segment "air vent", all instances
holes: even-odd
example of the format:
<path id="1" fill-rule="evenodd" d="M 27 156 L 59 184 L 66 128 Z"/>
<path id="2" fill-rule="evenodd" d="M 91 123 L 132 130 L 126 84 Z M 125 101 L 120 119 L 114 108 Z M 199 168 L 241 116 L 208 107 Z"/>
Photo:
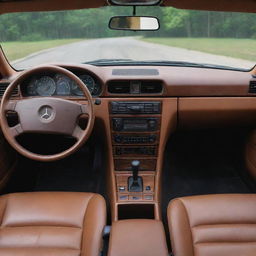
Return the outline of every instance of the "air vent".
<path id="1" fill-rule="evenodd" d="M 130 80 L 126 81 L 122 80 L 117 80 L 113 81 L 108 82 L 108 93 L 119 94 L 158 94 L 162 92 L 163 88 L 162 81 L 158 81 L 156 80 L 152 81 L 146 80 Z"/>
<path id="2" fill-rule="evenodd" d="M 0 97 L 2 97 L 5 91 L 9 85 L 9 83 L 0 83 Z M 15 89 L 14 90 L 12 94 L 12 96 L 16 96 L 18 93 L 18 89 L 17 88 Z"/>
<path id="3" fill-rule="evenodd" d="M 143 81 L 141 84 L 141 93 L 146 94 L 156 94 L 161 93 L 163 89 L 162 82 L 160 81 Z"/>
<path id="4" fill-rule="evenodd" d="M 251 80 L 253 81 L 250 81 L 249 89 L 249 93 L 256 93 L 256 80 Z"/>
<path id="5" fill-rule="evenodd" d="M 108 87 L 108 91 L 109 93 L 118 94 L 129 94 L 130 92 L 130 82 L 128 81 L 111 81 L 110 83 L 109 81 Z"/>

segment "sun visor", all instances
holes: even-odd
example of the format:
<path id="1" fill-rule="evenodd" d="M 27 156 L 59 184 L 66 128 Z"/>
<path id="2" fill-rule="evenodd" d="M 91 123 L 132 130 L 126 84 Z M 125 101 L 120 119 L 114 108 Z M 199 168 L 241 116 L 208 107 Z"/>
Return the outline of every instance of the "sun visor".
<path id="1" fill-rule="evenodd" d="M 107 1 L 103 0 L 73 0 L 69 1 L 61 0 L 0 0 L 0 14 L 6 13 L 17 12 L 22 12 L 43 11 L 49 11 L 66 10 L 79 9 L 90 8 L 94 8 L 101 7 L 107 5 Z"/>
<path id="2" fill-rule="evenodd" d="M 166 0 L 162 3 L 166 6 L 170 6 L 181 9 L 203 10 L 214 11 L 218 11 L 239 12 L 245 12 L 256 13 L 256 0 L 204 0 Z"/>

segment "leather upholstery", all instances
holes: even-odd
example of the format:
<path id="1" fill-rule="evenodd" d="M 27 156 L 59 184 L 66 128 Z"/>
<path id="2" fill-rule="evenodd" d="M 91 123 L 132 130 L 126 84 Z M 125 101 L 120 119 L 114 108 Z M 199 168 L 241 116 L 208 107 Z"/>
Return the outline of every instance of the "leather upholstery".
<path id="1" fill-rule="evenodd" d="M 109 248 L 108 256 L 167 256 L 168 254 L 164 229 L 161 221 L 148 219 L 130 219 L 128 220 L 122 220 L 113 222 L 111 230 Z"/>
<path id="2" fill-rule="evenodd" d="M 175 199 L 169 204 L 168 211 L 168 219 L 173 251 L 175 256 L 251 256 L 256 256 L 256 194 L 235 194 L 227 195 L 214 195 L 187 197 Z"/>
<path id="3" fill-rule="evenodd" d="M 105 224 L 106 216 L 105 201 L 100 195 L 89 193 L 57 192 L 34 192 L 32 193 L 22 193 L 5 195 L 0 198 L 0 218 L 1 222 L 0 235 L 0 255 L 9 256 L 91 256 L 96 256 L 100 255 L 102 231 Z"/>

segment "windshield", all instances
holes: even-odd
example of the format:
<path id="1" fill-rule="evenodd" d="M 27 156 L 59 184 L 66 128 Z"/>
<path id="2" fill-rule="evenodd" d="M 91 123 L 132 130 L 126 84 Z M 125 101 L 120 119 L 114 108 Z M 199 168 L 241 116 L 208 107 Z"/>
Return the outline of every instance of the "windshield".
<path id="1" fill-rule="evenodd" d="M 108 28 L 109 19 L 116 15 L 132 15 L 132 7 L 117 7 L 113 6 L 93 9 L 53 12 L 38 12 L 5 14 L 0 16 L 0 39 L 2 47 L 8 59 L 15 69 L 25 69 L 39 64 L 60 63 L 84 63 L 103 59 L 106 62 L 121 60 L 132 61 L 163 62 L 183 62 L 218 65 L 243 69 L 250 69 L 256 64 L 256 14 L 198 11 L 179 10 L 169 7 L 137 7 L 137 15 L 149 16 L 153 15 L 159 18 L 161 26 L 160 30 L 147 32 L 115 31 Z"/>

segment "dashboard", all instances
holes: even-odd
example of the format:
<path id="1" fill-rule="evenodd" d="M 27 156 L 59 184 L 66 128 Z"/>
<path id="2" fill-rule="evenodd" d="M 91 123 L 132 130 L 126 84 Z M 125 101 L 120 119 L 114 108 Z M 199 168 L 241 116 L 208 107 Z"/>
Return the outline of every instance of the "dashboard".
<path id="1" fill-rule="evenodd" d="M 39 74 L 31 78 L 24 82 L 21 86 L 21 91 L 23 96 L 28 97 L 39 96 L 44 97 L 55 96 L 78 97 L 82 97 L 83 93 L 77 84 L 68 77 L 63 74 L 57 73 L 52 74 Z M 85 86 L 86 86 L 93 97 L 98 97 L 101 93 L 101 85 L 97 78 L 87 73 L 83 73 L 81 74 L 76 74 L 83 82 Z"/>
<path id="2" fill-rule="evenodd" d="M 96 110 L 105 114 L 109 106 L 107 100 L 118 101 L 122 100 L 145 101 L 150 101 L 154 100 L 166 102 L 175 102 L 169 106 L 163 103 L 163 107 L 169 110 L 165 113 L 170 113 L 177 108 L 177 114 L 178 126 L 185 129 L 201 127 L 214 127 L 222 125 L 236 124 L 248 126 L 256 123 L 255 112 L 256 114 L 256 78 L 252 72 L 234 71 L 205 68 L 154 66 L 97 66 L 85 64 L 78 65 L 68 64 L 63 65 L 59 64 L 58 66 L 65 68 L 79 77 L 87 86 L 93 97 L 99 97 L 101 104 Z M 81 102 L 83 97 L 78 87 L 68 78 L 60 74 L 49 71 L 31 76 L 18 87 L 13 93 L 13 98 L 18 99 L 24 97 L 40 97 L 47 96 L 70 98 Z M 10 79 L 0 80 L 0 99 L 11 81 L 15 76 Z M 129 111 L 132 113 L 138 109 L 142 112 L 152 106 L 144 105 L 146 106 L 135 106 L 129 107 Z M 117 111 L 126 111 L 126 106 L 120 105 Z"/>

